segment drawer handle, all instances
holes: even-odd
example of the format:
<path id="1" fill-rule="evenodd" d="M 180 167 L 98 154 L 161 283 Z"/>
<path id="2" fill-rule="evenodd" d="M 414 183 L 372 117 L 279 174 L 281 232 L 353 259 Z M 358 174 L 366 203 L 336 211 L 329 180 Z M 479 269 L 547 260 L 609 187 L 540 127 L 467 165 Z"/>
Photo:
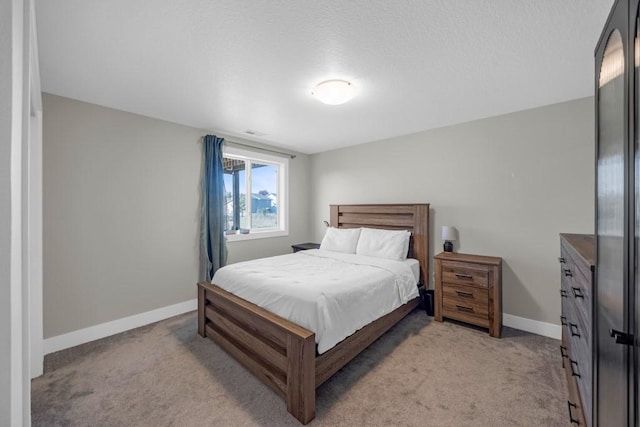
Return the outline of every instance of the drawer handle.
<path id="1" fill-rule="evenodd" d="M 571 371 L 572 376 L 576 376 L 576 377 L 580 378 L 581 376 L 578 371 L 578 362 L 569 358 Z M 576 368 L 574 371 L 574 364 Z"/>
<path id="2" fill-rule="evenodd" d="M 561 325 L 564 326 L 568 326 L 567 320 L 566 316 L 560 316 L 561 321 Z"/>
<path id="3" fill-rule="evenodd" d="M 581 289 L 576 287 L 572 287 L 572 291 L 575 298 L 580 298 L 584 299 L 584 295 L 581 290 Z"/>
<path id="4" fill-rule="evenodd" d="M 570 322 L 569 324 L 571 335 L 572 336 L 574 336 L 581 337 L 577 324 L 573 323 Z"/>
<path id="5" fill-rule="evenodd" d="M 568 358 L 568 354 L 566 352 L 567 348 L 561 345 L 560 344 L 560 349 L 562 360 L 562 368 L 566 367 L 565 366 L 565 358 Z"/>
<path id="6" fill-rule="evenodd" d="M 472 307 L 468 307 L 459 305 L 456 305 L 457 309 L 460 311 L 468 312 L 472 312 L 474 311 Z"/>
<path id="7" fill-rule="evenodd" d="M 561 297 L 565 298 L 568 297 L 567 291 L 563 289 L 560 290 Z"/>
<path id="8" fill-rule="evenodd" d="M 566 261 L 564 257 L 558 257 L 558 261 L 561 263 L 565 263 Z"/>
<path id="9" fill-rule="evenodd" d="M 472 298 L 473 298 L 473 292 L 468 292 L 460 291 L 456 290 L 457 295 L 461 297 Z"/>
<path id="10" fill-rule="evenodd" d="M 560 349 L 562 358 L 567 358 L 568 356 L 566 352 L 567 348 L 565 346 L 561 345 L 560 344 Z"/>
<path id="11" fill-rule="evenodd" d="M 572 273 L 570 269 L 564 269 L 564 273 L 565 277 L 572 277 Z"/>
<path id="12" fill-rule="evenodd" d="M 456 277 L 460 279 L 473 279 L 473 277 L 472 275 L 462 274 L 455 274 Z"/>
<path id="13" fill-rule="evenodd" d="M 573 424 L 580 425 L 579 419 L 573 418 L 573 412 L 572 408 L 576 408 L 577 410 L 577 405 L 569 401 L 567 401 L 568 405 L 568 410 L 570 419 L 570 423 Z"/>

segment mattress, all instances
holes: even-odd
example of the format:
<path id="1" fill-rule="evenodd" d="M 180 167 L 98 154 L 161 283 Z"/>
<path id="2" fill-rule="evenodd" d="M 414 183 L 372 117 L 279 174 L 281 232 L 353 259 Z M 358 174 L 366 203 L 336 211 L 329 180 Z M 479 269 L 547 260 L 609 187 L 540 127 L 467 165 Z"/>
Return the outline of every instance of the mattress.
<path id="1" fill-rule="evenodd" d="M 223 289 L 314 332 L 318 351 L 320 355 L 358 330 L 418 296 L 417 281 L 419 277 L 419 264 L 417 260 L 397 261 L 328 251 L 317 249 L 233 264 L 218 269 L 211 282 Z"/>
<path id="2" fill-rule="evenodd" d="M 418 260 L 412 258 L 408 258 L 402 262 L 408 265 L 413 273 L 416 284 L 419 282 L 420 276 L 420 265 Z"/>

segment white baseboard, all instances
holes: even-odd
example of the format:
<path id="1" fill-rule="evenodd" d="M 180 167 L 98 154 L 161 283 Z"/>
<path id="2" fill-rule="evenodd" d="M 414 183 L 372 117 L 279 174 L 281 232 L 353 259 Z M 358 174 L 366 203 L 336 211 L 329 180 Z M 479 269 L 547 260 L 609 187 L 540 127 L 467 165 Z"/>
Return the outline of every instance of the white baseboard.
<path id="1" fill-rule="evenodd" d="M 195 310 L 197 309 L 197 299 L 187 301 L 120 319 L 49 338 L 43 341 L 43 351 L 45 355 L 109 336 Z M 503 325 L 509 327 L 544 336 L 556 339 L 561 339 L 561 326 L 507 314 L 503 314 Z"/>
<path id="2" fill-rule="evenodd" d="M 193 311 L 197 309 L 197 299 L 187 301 L 116 320 L 60 335 L 45 339 L 43 342 L 43 349 L 45 355 L 119 333 L 188 312 Z"/>
<path id="3" fill-rule="evenodd" d="M 530 319 L 507 314 L 503 314 L 503 325 L 509 327 L 544 336 L 556 339 L 561 339 L 561 326 L 549 323 L 542 322 Z"/>

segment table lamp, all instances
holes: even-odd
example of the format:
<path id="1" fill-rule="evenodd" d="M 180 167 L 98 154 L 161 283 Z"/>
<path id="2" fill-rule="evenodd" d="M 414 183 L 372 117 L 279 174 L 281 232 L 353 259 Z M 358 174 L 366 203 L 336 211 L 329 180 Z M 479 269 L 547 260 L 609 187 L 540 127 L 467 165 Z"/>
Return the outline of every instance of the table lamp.
<path id="1" fill-rule="evenodd" d="M 453 245 L 452 241 L 454 241 L 458 239 L 457 231 L 454 227 L 448 226 L 442 226 L 442 239 L 444 243 L 443 247 L 445 252 L 453 252 Z"/>

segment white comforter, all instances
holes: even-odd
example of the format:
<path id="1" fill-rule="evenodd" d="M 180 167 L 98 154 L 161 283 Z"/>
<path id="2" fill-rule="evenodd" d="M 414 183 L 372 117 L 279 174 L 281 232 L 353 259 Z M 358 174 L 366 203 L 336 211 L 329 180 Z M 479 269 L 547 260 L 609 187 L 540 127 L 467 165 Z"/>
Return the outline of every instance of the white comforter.
<path id="1" fill-rule="evenodd" d="M 264 308 L 314 332 L 319 353 L 325 352 L 359 329 L 414 298 L 418 295 L 416 280 L 409 266 L 403 262 L 320 250 L 308 250 L 291 254 L 260 259 L 228 265 L 218 270 L 213 277 L 212 283 L 244 299 Z"/>

